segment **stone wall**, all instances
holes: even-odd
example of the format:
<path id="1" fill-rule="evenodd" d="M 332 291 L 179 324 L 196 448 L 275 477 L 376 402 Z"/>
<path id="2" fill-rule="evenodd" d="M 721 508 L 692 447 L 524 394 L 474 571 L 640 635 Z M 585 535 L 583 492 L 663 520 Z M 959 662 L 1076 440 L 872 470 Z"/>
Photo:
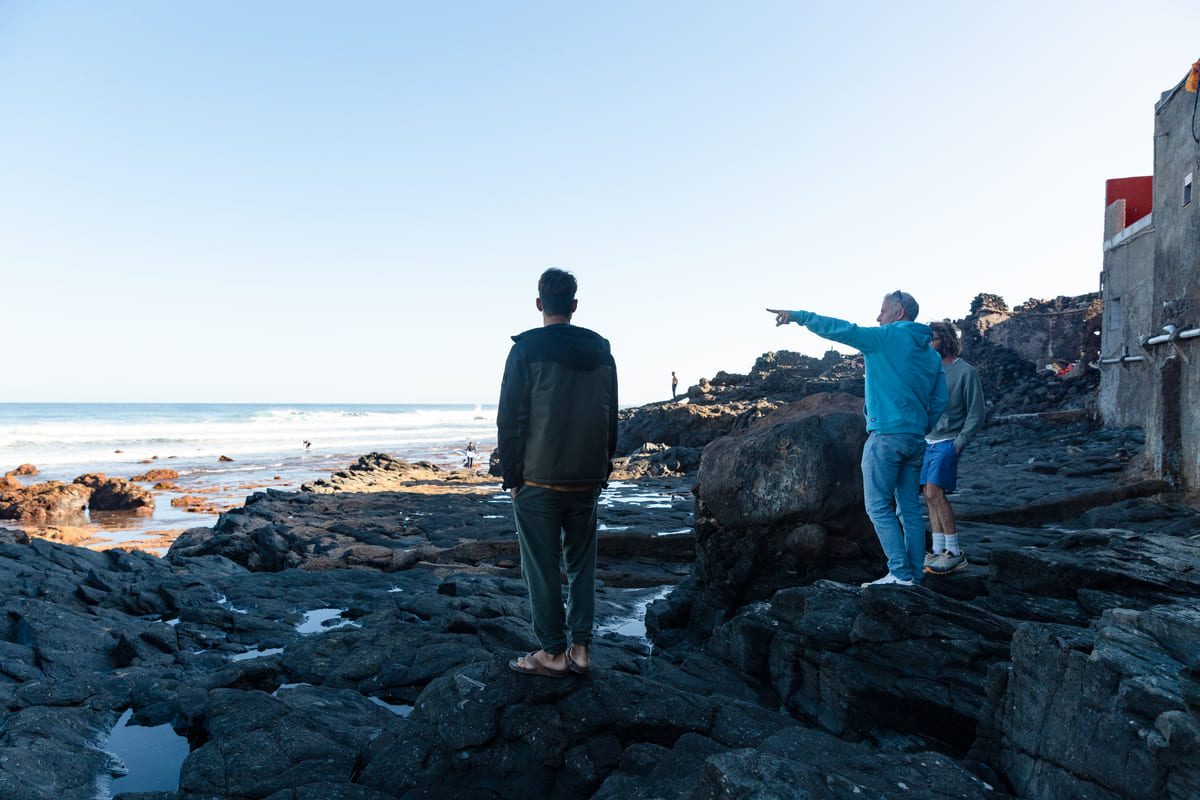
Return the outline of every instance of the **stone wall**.
<path id="1" fill-rule="evenodd" d="M 1095 332 L 1101 330 L 1102 304 L 1099 292 L 1074 297 L 1061 296 L 1050 300 L 1031 299 L 1009 311 L 1002 300 L 994 295 L 979 295 L 973 304 L 971 313 L 961 324 L 965 331 L 969 329 L 996 345 L 1007 348 L 1041 369 L 1050 364 L 1058 363 L 1064 366 L 1084 358 L 1085 362 L 1094 360 L 1099 349 L 1098 337 Z"/>
<path id="2" fill-rule="evenodd" d="M 1098 411 L 1106 424 L 1117 426 L 1144 426 L 1149 409 L 1150 394 L 1145 390 L 1151 379 L 1151 368 L 1139 343 L 1151 333 L 1153 294 L 1154 229 L 1151 218 L 1147 217 L 1136 228 L 1124 229 L 1122 221 L 1113 223 L 1114 230 L 1106 229 L 1107 237 L 1104 246 L 1104 268 L 1101 279 L 1105 313 L 1102 329 L 1100 357 L 1098 361 L 1102 376 L 1098 399 Z M 1120 200 L 1114 207 L 1125 204 Z"/>
<path id="3" fill-rule="evenodd" d="M 1200 178 L 1200 146 L 1192 134 L 1194 95 L 1183 90 L 1182 83 L 1164 94 L 1156 107 L 1154 201 L 1155 235 L 1153 325 L 1152 336 L 1171 324 L 1179 331 L 1200 328 L 1200 197 L 1193 191 L 1189 202 L 1184 202 L 1184 184 L 1188 176 Z M 1159 345 L 1147 350 L 1156 372 L 1152 392 L 1155 402 L 1146 424 L 1147 443 L 1153 455 L 1155 472 L 1178 480 L 1193 488 L 1200 486 L 1200 337 Z"/>
<path id="4" fill-rule="evenodd" d="M 1107 304 L 1101 363 L 1104 374 L 1097 406 L 1106 424 L 1141 425 L 1146 431 L 1146 461 L 1150 471 L 1192 489 L 1200 486 L 1200 342 L 1200 337 L 1180 337 L 1181 333 L 1200 328 L 1200 197 L 1188 192 L 1200 170 L 1200 144 L 1192 131 L 1194 96 L 1183 89 L 1182 82 L 1163 94 L 1155 110 L 1154 208 L 1151 225 L 1145 220 L 1119 231 L 1122 209 L 1114 202 L 1106 211 L 1103 293 Z M 1166 334 L 1174 337 L 1160 342 L 1147 341 Z"/>

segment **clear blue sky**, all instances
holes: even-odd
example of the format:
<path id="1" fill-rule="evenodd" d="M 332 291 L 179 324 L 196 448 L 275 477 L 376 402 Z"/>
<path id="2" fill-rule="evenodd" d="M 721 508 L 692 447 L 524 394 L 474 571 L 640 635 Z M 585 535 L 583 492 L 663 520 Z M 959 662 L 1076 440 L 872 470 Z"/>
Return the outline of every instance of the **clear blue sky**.
<path id="1" fill-rule="evenodd" d="M 1154 103 L 1200 58 L 1200 2 L 1031 2 L 610 2 L 77 2 L 0 0 L 0 264 L 5 336 L 0 401 L 495 402 L 510 335 L 541 323 L 534 305 L 537 275 L 548 265 L 571 269 L 580 280 L 578 323 L 607 335 L 619 363 L 623 404 L 667 397 L 672 369 L 686 386 L 719 371 L 746 372 L 761 353 L 786 348 L 820 356 L 826 345 L 794 325 L 776 329 L 764 306 L 800 307 L 873 325 L 881 294 L 902 287 L 922 301 L 924 318 L 963 317 L 977 292 L 1001 293 L 1009 302 L 1096 290 L 1101 263 L 1105 179 L 1152 173 Z"/>

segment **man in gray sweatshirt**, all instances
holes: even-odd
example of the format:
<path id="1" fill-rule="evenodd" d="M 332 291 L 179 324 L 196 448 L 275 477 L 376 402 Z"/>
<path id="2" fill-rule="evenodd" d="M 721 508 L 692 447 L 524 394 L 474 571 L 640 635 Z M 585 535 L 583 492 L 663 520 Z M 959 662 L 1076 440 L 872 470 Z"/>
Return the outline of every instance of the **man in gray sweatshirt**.
<path id="1" fill-rule="evenodd" d="M 941 416 L 926 437 L 926 449 L 920 480 L 927 505 L 932 533 L 932 551 L 925 557 L 925 573 L 946 574 L 967 568 L 967 557 L 959 545 L 954 513 L 946 495 L 956 488 L 958 459 L 963 450 L 985 422 L 986 410 L 981 381 L 976 370 L 960 358 L 961 346 L 958 329 L 950 322 L 933 322 L 929 324 L 933 335 L 931 346 L 941 355 L 947 383 L 948 401 Z"/>

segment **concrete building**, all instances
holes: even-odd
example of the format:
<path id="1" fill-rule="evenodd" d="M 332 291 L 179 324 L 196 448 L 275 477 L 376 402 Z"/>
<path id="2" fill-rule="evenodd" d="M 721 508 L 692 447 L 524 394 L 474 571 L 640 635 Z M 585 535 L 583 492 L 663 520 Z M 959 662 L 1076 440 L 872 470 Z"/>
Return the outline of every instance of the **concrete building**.
<path id="1" fill-rule="evenodd" d="M 1102 276 L 1103 320 L 1099 363 L 1102 373 L 1098 405 L 1105 424 L 1138 425 L 1146 431 L 1146 454 L 1152 471 L 1190 490 L 1200 489 L 1200 197 L 1194 196 L 1193 181 L 1200 172 L 1200 116 L 1195 93 L 1186 91 L 1183 82 L 1163 94 L 1155 107 L 1154 176 L 1110 180 L 1107 185 Z"/>

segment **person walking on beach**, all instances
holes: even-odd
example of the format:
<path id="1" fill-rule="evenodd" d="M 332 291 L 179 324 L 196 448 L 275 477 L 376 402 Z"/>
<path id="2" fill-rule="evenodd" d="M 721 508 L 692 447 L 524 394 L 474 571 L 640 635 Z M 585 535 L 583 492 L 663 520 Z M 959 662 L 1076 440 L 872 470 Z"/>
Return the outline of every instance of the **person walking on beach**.
<path id="1" fill-rule="evenodd" d="M 919 495 L 920 472 L 925 448 L 924 435 L 934 427 L 946 404 L 947 390 L 941 358 L 929 345 L 933 336 L 930 327 L 915 321 L 920 307 L 911 294 L 897 290 L 884 296 L 875 329 L 804 311 L 766 309 L 775 316 L 777 326 L 794 322 L 827 339 L 854 347 L 863 353 L 866 377 L 864 413 L 868 435 L 861 461 L 865 507 L 887 559 L 888 574 L 861 586 L 884 584 L 918 585 L 924 576 L 925 530 Z"/>
<path id="2" fill-rule="evenodd" d="M 954 513 L 946 495 L 956 489 L 958 460 L 963 450 L 982 426 L 987 413 L 981 380 L 975 368 L 960 358 L 961 346 L 958 328 L 948 321 L 930 323 L 933 349 L 940 355 L 946 378 L 948 400 L 944 411 L 926 438 L 926 447 L 920 480 L 928 510 L 932 535 L 932 551 L 925 556 L 925 573 L 946 574 L 967 568 L 967 557 L 959 545 Z"/>
<path id="3" fill-rule="evenodd" d="M 672 370 L 671 376 L 672 398 L 673 401 L 677 399 L 677 393 L 678 379 L 675 372 Z"/>
<path id="4" fill-rule="evenodd" d="M 617 436 L 617 373 L 608 341 L 595 332 L 570 324 L 577 307 L 577 281 L 571 273 L 552 267 L 539 276 L 536 307 L 542 314 L 542 326 L 514 336 L 503 374 L 497 421 L 503 485 L 511 494 L 520 548 L 522 573 L 528 590 L 533 629 L 541 649 L 509 661 L 509 668 L 521 673 L 554 677 L 587 673 L 590 665 L 589 651 L 594 620 L 598 497 L 611 471 Z M 564 608 L 559 570 L 565 558 L 568 597 Z"/>
<path id="5" fill-rule="evenodd" d="M 465 465 L 468 469 L 473 468 L 473 464 L 477 451 L 473 441 L 469 441 L 465 451 L 466 455 L 466 463 Z"/>

